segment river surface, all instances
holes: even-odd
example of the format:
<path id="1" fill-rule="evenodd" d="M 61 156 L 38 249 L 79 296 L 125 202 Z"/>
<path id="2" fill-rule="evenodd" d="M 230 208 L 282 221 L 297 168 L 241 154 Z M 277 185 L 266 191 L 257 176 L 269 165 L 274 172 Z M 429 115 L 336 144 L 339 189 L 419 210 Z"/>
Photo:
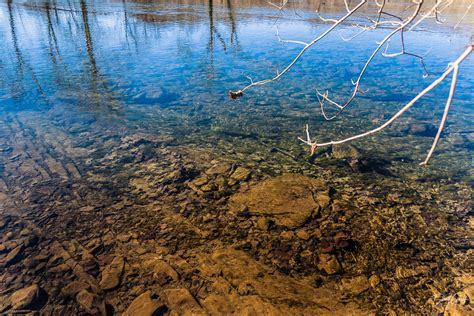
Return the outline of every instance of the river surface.
<path id="1" fill-rule="evenodd" d="M 408 56 L 389 58 L 378 55 L 369 67 L 361 85 L 362 95 L 335 121 L 325 122 L 320 113 L 315 91 L 330 91 L 332 97 L 341 102 L 348 98 L 352 90 L 351 79 L 356 78 L 370 53 L 388 31 L 383 29 L 368 33 L 348 42 L 342 41 L 341 36 L 348 37 L 358 32 L 349 26 L 365 14 L 360 14 L 309 51 L 293 69 L 277 82 L 248 91 L 244 97 L 236 101 L 230 99 L 226 91 L 239 89 L 253 80 L 264 79 L 283 69 L 301 48 L 298 44 L 280 43 L 275 35 L 277 26 L 282 39 L 309 41 L 329 27 L 320 21 L 313 10 L 325 11 L 325 6 L 318 3 L 287 10 L 282 16 L 269 5 L 244 5 L 230 1 L 222 3 L 191 2 L 91 1 L 1 1 L 0 6 L 0 32 L 3 44 L 0 50 L 0 109 L 3 120 L 13 115 L 48 117 L 54 113 L 68 119 L 62 128 L 70 131 L 75 122 L 89 124 L 92 131 L 96 122 L 103 126 L 119 124 L 123 129 L 138 129 L 153 133 L 166 133 L 174 136 L 176 142 L 209 143 L 223 141 L 239 148 L 239 140 L 249 137 L 259 142 L 269 142 L 297 156 L 302 154 L 303 146 L 296 138 L 303 135 L 305 124 L 309 124 L 312 134 L 321 142 L 365 131 L 388 118 L 439 75 L 444 68 L 461 53 L 469 41 L 472 24 L 464 23 L 454 31 L 452 23 L 436 24 L 429 20 L 417 30 L 408 33 L 406 39 L 407 51 L 425 56 L 425 63 L 430 76 L 423 79 L 424 72 L 418 59 Z M 456 95 L 444 137 L 434 156 L 432 167 L 427 171 L 417 166 L 430 147 L 433 135 L 441 116 L 448 90 L 449 82 L 438 87 L 383 134 L 354 143 L 391 162 L 394 166 L 427 176 L 442 173 L 444 178 L 454 177 L 467 180 L 466 175 L 472 171 L 473 62 L 471 57 L 462 66 Z M 409 132 L 411 124 L 425 124 L 426 136 L 420 137 Z M 332 3 L 327 5 L 329 17 L 339 17 L 343 11 Z M 395 38 L 389 52 L 399 52 L 399 41 Z M 461 2 L 450 16 L 461 16 L 463 6 Z M 80 140 L 81 135 L 77 133 L 72 139 Z"/>
<path id="2" fill-rule="evenodd" d="M 125 312 L 138 295 L 146 302 L 149 289 L 164 308 L 178 314 L 191 310 L 203 314 L 258 314 L 275 309 L 275 314 L 367 314 L 368 310 L 383 313 L 442 313 L 454 294 L 472 281 L 472 186 L 474 182 L 474 57 L 469 57 L 461 64 L 457 87 L 445 129 L 429 166 L 420 166 L 431 146 L 448 97 L 450 76 L 384 131 L 340 147 L 317 149 L 314 155 L 297 137 L 305 137 L 305 125 L 319 143 L 348 137 L 380 126 L 446 70 L 472 40 L 474 10 L 468 11 L 469 1 L 457 1 L 441 15 L 442 25 L 431 18 L 405 34 L 406 51 L 423 57 L 425 69 L 418 58 L 408 55 L 390 58 L 377 54 L 361 80 L 360 94 L 336 119 L 327 122 L 321 114 L 316 91 L 328 91 L 333 99 L 343 103 L 352 94 L 352 83 L 373 51 L 390 30 L 381 28 L 364 33 L 350 41 L 342 40 L 358 33 L 353 23 L 366 23 L 376 10 L 373 1 L 305 53 L 292 69 L 275 82 L 246 90 L 243 96 L 234 100 L 228 95 L 255 81 L 273 77 L 287 66 L 303 47 L 279 39 L 309 42 L 331 26 L 315 13 L 335 20 L 345 14 L 343 2 L 331 1 L 290 2 L 282 12 L 265 1 L 130 1 L 58 0 L 16 1 L 0 0 L 0 269 L 0 313 L 15 309 L 41 309 L 46 314 L 73 314 L 88 313 Z M 27 287 L 33 303 L 15 305 L 13 293 Z M 406 1 L 390 1 L 387 10 L 394 13 L 408 6 L 403 17 L 413 10 Z M 394 36 L 387 53 L 400 52 L 400 39 Z M 426 9 L 435 1 L 426 1 Z"/>

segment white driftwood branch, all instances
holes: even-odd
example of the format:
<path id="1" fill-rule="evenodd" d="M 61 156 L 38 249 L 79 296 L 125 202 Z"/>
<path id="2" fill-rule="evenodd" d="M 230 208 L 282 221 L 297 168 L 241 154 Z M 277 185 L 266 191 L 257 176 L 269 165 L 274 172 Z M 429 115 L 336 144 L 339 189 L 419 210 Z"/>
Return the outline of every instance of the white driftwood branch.
<path id="1" fill-rule="evenodd" d="M 376 128 L 363 133 L 340 140 L 318 143 L 316 141 L 312 141 L 309 134 L 308 125 L 306 128 L 307 139 L 297 138 L 310 147 L 313 154 L 314 150 L 319 147 L 341 144 L 372 135 L 381 131 L 390 125 L 410 108 L 419 100 L 429 92 L 439 85 L 443 81 L 453 72 L 452 79 L 449 95 L 446 104 L 441 122 L 436 136 L 429 152 L 425 160 L 420 164 L 427 165 L 439 141 L 442 132 L 451 106 L 459 71 L 459 65 L 472 53 L 474 45 L 470 44 L 466 49 L 454 62 L 450 64 L 440 77 L 433 82 L 415 97 L 394 115 L 388 120 L 388 121 Z"/>
<path id="2" fill-rule="evenodd" d="M 453 96 L 455 91 L 459 70 L 459 68 L 457 64 L 454 68 L 453 73 L 449 94 L 440 124 L 436 135 L 432 145 L 428 154 L 426 158 L 420 165 L 427 165 L 438 143 L 446 122 L 447 118 L 452 102 Z M 472 50 L 472 45 L 471 48 Z"/>

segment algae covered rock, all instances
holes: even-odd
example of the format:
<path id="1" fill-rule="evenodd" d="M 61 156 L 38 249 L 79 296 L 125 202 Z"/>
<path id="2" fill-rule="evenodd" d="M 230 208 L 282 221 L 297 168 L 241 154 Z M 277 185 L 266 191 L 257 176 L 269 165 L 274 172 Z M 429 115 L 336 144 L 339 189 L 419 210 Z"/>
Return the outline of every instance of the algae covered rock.
<path id="1" fill-rule="evenodd" d="M 244 207 L 250 215 L 258 215 L 272 218 L 276 224 L 292 229 L 300 226 L 306 222 L 319 208 L 319 204 L 315 201 L 314 196 L 317 192 L 323 191 L 327 188 L 322 181 L 304 176 L 292 174 L 288 174 L 277 177 L 268 179 L 261 182 L 252 187 L 247 191 L 234 194 L 229 201 L 229 210 L 233 213 L 239 213 Z"/>

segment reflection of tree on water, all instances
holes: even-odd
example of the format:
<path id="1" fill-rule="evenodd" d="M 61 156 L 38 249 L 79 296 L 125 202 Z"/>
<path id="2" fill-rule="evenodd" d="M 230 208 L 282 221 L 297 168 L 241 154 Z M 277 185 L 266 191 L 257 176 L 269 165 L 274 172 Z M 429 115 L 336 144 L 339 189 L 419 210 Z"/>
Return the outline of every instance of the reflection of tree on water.
<path id="1" fill-rule="evenodd" d="M 209 32 L 210 30 L 209 48 L 211 51 L 214 47 L 214 34 L 220 42 L 225 52 L 227 48 L 226 44 L 223 38 L 219 32 L 216 28 L 214 24 L 214 19 L 213 0 L 209 0 L 208 8 L 209 20 Z"/>
<path id="2" fill-rule="evenodd" d="M 48 34 L 49 54 L 54 71 L 56 82 L 56 86 L 63 87 L 67 87 L 67 89 L 73 89 L 74 87 L 70 80 L 68 75 L 70 71 L 68 68 L 61 55 L 60 45 L 59 45 L 57 36 L 56 31 L 54 27 L 56 23 L 59 26 L 59 18 L 58 13 L 57 6 L 55 1 L 46 1 L 44 5 L 44 11 L 46 15 L 47 23 Z M 70 34 L 72 34 L 71 28 L 69 27 Z M 51 14 L 54 9 L 54 15 Z M 53 21 L 54 18 L 55 23 Z"/>
<path id="3" fill-rule="evenodd" d="M 58 56 L 59 59 L 60 57 L 59 47 L 58 45 L 57 38 L 52 22 L 51 14 L 51 10 L 49 1 L 46 1 L 44 5 L 47 18 L 48 32 L 48 39 L 50 47 L 50 54 L 53 61 L 55 64 L 55 57 L 53 49 L 53 45 L 54 45 L 54 49 L 56 52 Z M 55 9 L 56 18 L 57 20 L 57 12 Z"/>
<path id="4" fill-rule="evenodd" d="M 214 67 L 214 42 L 215 38 L 217 38 L 223 49 L 225 53 L 228 48 L 226 42 L 224 38 L 219 31 L 216 25 L 214 18 L 214 5 L 213 0 L 209 0 L 208 3 L 209 30 L 209 39 L 208 46 L 209 56 L 210 60 L 209 65 L 211 69 L 211 74 L 215 74 Z M 228 15 L 230 26 L 230 46 L 234 45 L 238 46 L 237 26 L 234 17 L 233 6 L 232 8 L 231 0 L 227 0 L 226 3 Z"/>
<path id="5" fill-rule="evenodd" d="M 13 0 L 8 0 L 7 5 L 9 25 L 15 58 L 16 73 L 13 79 L 8 80 L 12 90 L 10 94 L 14 97 L 20 95 L 24 96 L 28 89 L 25 74 L 30 76 L 39 93 L 43 97 L 47 104 L 51 105 L 52 100 L 43 87 L 55 87 L 50 93 L 58 93 L 63 96 L 65 92 L 70 93 L 76 97 L 87 96 L 81 103 L 88 107 L 92 104 L 99 105 L 107 104 L 115 109 L 120 107 L 105 77 L 100 75 L 94 49 L 93 34 L 96 29 L 92 29 L 87 0 L 80 0 L 78 8 L 74 7 L 74 3 L 70 1 L 61 2 L 59 8 L 55 0 L 46 0 L 39 5 L 27 3 L 14 3 Z M 21 37 L 29 37 L 30 33 L 26 31 L 18 33 L 15 17 L 21 13 L 20 7 L 27 8 L 31 12 L 38 12 L 44 15 L 40 21 L 45 30 L 44 40 L 47 44 L 47 55 L 52 67 L 51 76 L 37 76 L 34 67 L 47 67 L 41 62 L 29 63 L 21 48 Z M 84 72 L 86 78 L 74 75 L 74 65 L 67 65 L 71 60 L 63 60 L 62 55 L 75 47 L 85 47 L 85 53 L 88 61 L 87 65 L 89 69 Z M 85 93 L 78 94 L 85 82 L 88 86 Z M 34 22 L 28 13 L 28 23 Z M 70 37 L 71 40 L 65 40 L 63 36 Z M 44 73 L 44 68 L 40 68 L 39 72 Z M 84 37 L 76 37 L 82 33 Z M 34 41 L 41 42 L 41 38 Z M 35 58 L 42 54 L 35 54 Z"/>
<path id="6" fill-rule="evenodd" d="M 233 9 L 231 2 L 231 0 L 227 0 L 227 4 L 229 16 L 229 18 L 231 26 L 231 38 L 230 40 L 232 45 L 234 43 L 234 39 L 238 44 L 238 37 L 237 35 L 236 24 Z"/>
<path id="7" fill-rule="evenodd" d="M 210 36 L 208 45 L 210 50 L 214 50 L 214 38 L 216 37 L 221 44 L 225 52 L 227 50 L 227 46 L 226 42 L 214 23 L 214 7 L 213 0 L 209 0 L 208 5 L 209 27 L 209 32 Z M 232 8 L 231 0 L 227 0 L 226 3 L 230 26 L 230 41 L 231 47 L 235 41 L 238 46 L 238 40 L 236 23 L 234 17 L 233 6 Z"/>
<path id="8" fill-rule="evenodd" d="M 10 95 L 23 96 L 33 86 L 33 92 L 50 98 L 54 95 L 59 97 L 77 101 L 88 106 L 92 104 L 117 104 L 117 100 L 123 98 L 112 91 L 110 82 L 102 71 L 100 53 L 98 56 L 99 38 L 102 33 L 101 16 L 96 15 L 95 5 L 102 3 L 100 1 L 46 0 L 36 2 L 24 2 L 8 0 L 4 8 L 7 18 L 4 22 L 11 32 L 12 45 L 10 50 L 15 58 L 13 80 L 8 80 L 13 92 Z M 205 23 L 184 24 L 193 27 L 204 27 L 206 39 L 204 45 L 208 45 L 208 57 L 202 67 L 210 67 L 209 58 L 216 59 L 217 50 L 227 52 L 232 47 L 238 45 L 237 26 L 234 13 L 235 3 L 230 0 L 215 2 L 207 0 L 203 3 L 204 15 L 196 13 L 194 8 L 184 9 L 176 14 L 154 14 L 165 19 L 163 23 L 183 19 L 200 20 Z M 136 9 L 126 0 L 118 4 L 124 16 L 125 28 L 122 32 L 126 41 L 125 47 L 141 47 L 137 41 L 144 40 L 148 43 L 154 43 L 155 39 L 151 35 L 161 36 L 161 29 L 157 28 L 159 32 L 146 34 L 140 29 L 151 23 L 142 23 L 135 18 Z M 26 50 L 21 45 L 31 39 L 37 45 L 44 45 L 44 49 Z M 20 13 L 24 21 L 34 32 L 17 25 Z M 183 49 L 193 49 L 186 44 Z M 83 51 L 78 56 L 77 51 Z M 208 71 L 211 76 L 215 73 Z M 83 69 L 78 71 L 78 66 Z"/>
<path id="9" fill-rule="evenodd" d="M 31 77 L 35 83 L 38 91 L 43 97 L 46 97 L 45 93 L 31 65 L 29 65 L 23 56 L 18 41 L 16 30 L 15 21 L 12 4 L 12 0 L 8 0 L 7 3 L 9 18 L 11 34 L 14 49 L 17 61 L 17 75 L 19 78 L 23 78 L 23 68 L 25 67 L 29 72 Z M 20 87 L 20 91 L 23 93 L 25 91 L 24 87 Z M 19 80 L 16 82 L 20 82 Z M 11 95 L 15 95 L 14 93 Z"/>
<path id="10" fill-rule="evenodd" d="M 129 39 L 129 37 L 131 37 L 134 43 L 136 51 L 137 49 L 138 51 L 138 46 L 136 37 L 129 21 L 128 12 L 126 1 L 127 0 L 122 0 L 123 7 L 124 21 L 124 29 L 125 37 L 127 44 L 128 48 L 130 48 Z"/>
<path id="11" fill-rule="evenodd" d="M 125 3 L 149 3 L 153 10 L 149 8 L 145 11 L 140 10 L 136 11 L 131 10 L 131 15 L 139 21 L 144 21 L 146 24 L 139 39 L 144 38 L 148 40 L 146 25 L 166 25 L 172 23 L 179 23 L 186 26 L 186 22 L 196 22 L 191 25 L 196 26 L 198 22 L 203 21 L 204 15 L 201 15 L 199 11 L 192 7 L 197 4 L 206 10 L 209 36 L 208 46 L 210 51 L 215 49 L 215 41 L 219 42 L 220 46 L 226 51 L 233 45 L 238 45 L 237 26 L 235 18 L 233 0 L 217 1 L 213 0 L 195 1 L 174 1 L 170 0 L 151 4 L 149 1 L 139 0 L 122 0 L 123 4 L 125 19 L 125 27 L 128 31 L 125 36 L 132 34 L 131 29 L 128 25 L 130 22 L 128 17 L 130 13 Z M 173 10 L 169 13 L 165 12 L 168 10 L 167 5 L 175 5 L 179 6 L 179 10 Z M 226 31 L 222 27 L 218 28 L 220 24 L 228 26 L 229 24 L 230 32 L 228 41 Z M 134 30 L 138 23 L 134 23 Z"/>
<path id="12" fill-rule="evenodd" d="M 97 79 L 97 68 L 94 54 L 93 49 L 93 44 L 90 29 L 87 8 L 87 4 L 86 6 L 85 0 L 81 0 L 80 2 L 81 8 L 82 18 L 84 30 L 86 46 L 86 49 L 92 71 L 92 76 L 94 81 L 98 80 Z"/>
<path id="13" fill-rule="evenodd" d="M 87 5 L 85 0 L 81 0 L 80 2 L 84 33 L 86 50 L 89 62 L 91 69 L 91 89 L 93 100 L 93 105 L 98 106 L 103 104 L 101 99 L 102 97 L 106 98 L 106 104 L 108 104 L 115 109 L 120 107 L 116 97 L 112 91 L 109 86 L 106 78 L 100 74 L 96 62 L 96 58 L 94 52 L 94 46 L 91 31 L 89 20 L 89 14 Z M 99 88 L 99 83 L 101 85 Z"/>

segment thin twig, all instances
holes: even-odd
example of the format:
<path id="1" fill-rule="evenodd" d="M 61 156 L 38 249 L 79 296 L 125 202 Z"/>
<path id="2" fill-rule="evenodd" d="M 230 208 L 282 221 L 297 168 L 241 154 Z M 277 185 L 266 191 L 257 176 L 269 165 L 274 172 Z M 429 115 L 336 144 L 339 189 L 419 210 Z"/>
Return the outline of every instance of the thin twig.
<path id="1" fill-rule="evenodd" d="M 279 41 L 280 42 L 291 43 L 300 44 L 306 46 L 308 45 L 308 43 L 300 41 L 292 40 L 287 40 L 281 39 L 280 35 L 279 34 L 279 30 L 277 26 L 276 31 L 276 35 Z"/>
<path id="2" fill-rule="evenodd" d="M 419 165 L 427 165 L 438 143 L 446 122 L 447 118 L 452 102 L 453 96 L 455 92 L 459 70 L 458 64 L 454 66 L 454 67 L 452 80 L 449 94 L 443 114 L 443 116 L 438 129 L 437 135 L 436 135 L 431 148 L 425 160 Z"/>
<path id="3" fill-rule="evenodd" d="M 471 9 L 473 4 L 471 3 L 466 9 L 465 13 L 464 14 L 458 22 L 454 27 L 454 30 L 456 30 L 467 15 Z"/>

